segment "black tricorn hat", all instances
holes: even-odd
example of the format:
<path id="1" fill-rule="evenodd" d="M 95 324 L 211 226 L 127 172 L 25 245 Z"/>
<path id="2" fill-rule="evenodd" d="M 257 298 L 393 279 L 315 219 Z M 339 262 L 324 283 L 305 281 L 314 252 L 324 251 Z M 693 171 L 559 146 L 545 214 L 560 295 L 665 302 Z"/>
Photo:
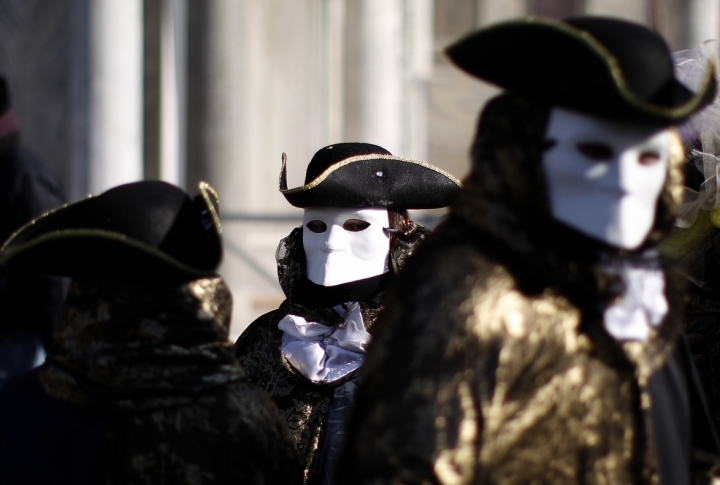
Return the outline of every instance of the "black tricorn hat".
<path id="1" fill-rule="evenodd" d="M 291 205 L 298 207 L 382 207 L 399 210 L 412 209 L 429 209 L 447 206 L 461 187 L 461 183 L 451 175 L 431 165 L 414 160 L 394 156 L 380 146 L 364 143 L 341 143 L 325 147 L 316 153 L 308 166 L 304 186 L 287 189 L 285 153 L 283 155 L 279 186 L 280 191 Z"/>
<path id="2" fill-rule="evenodd" d="M 531 17 L 499 24 L 474 32 L 447 48 L 447 54 L 457 66 L 474 76 L 501 87 L 523 98 L 589 114 L 623 121 L 673 124 L 683 120 L 713 101 L 716 95 L 716 82 L 712 68 L 696 94 L 675 79 L 673 62 L 668 47 L 662 37 L 646 27 L 618 19 L 595 17 L 576 17 L 561 21 Z"/>
<path id="3" fill-rule="evenodd" d="M 0 250 L 0 263 L 9 267 L 23 268 L 47 274 L 93 280 L 103 280 L 182 281 L 214 275 L 222 257 L 221 229 L 218 214 L 218 198 L 213 188 L 203 181 L 199 185 L 199 195 L 192 200 L 181 188 L 161 181 L 143 181 L 115 187 L 97 196 L 90 196 L 80 201 L 62 206 L 35 219 L 14 233 Z"/>

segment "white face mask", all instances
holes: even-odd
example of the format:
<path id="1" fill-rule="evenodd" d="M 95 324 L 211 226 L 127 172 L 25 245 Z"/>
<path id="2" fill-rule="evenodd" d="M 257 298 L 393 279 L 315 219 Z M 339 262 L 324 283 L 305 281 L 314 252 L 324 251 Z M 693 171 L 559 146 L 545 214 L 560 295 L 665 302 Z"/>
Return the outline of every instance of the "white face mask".
<path id="1" fill-rule="evenodd" d="M 384 208 L 353 209 L 349 208 L 309 208 L 304 211 L 303 224 L 303 242 L 306 259 L 306 268 L 307 278 L 314 283 L 323 286 L 334 286 L 371 277 L 385 273 L 388 269 L 387 261 L 390 246 L 389 238 L 382 229 L 389 227 L 388 211 Z"/>
<path id="2" fill-rule="evenodd" d="M 657 201 L 665 182 L 672 135 L 668 129 L 639 124 L 629 124 L 610 121 L 557 108 L 552 108 L 545 138 L 556 143 L 545 152 L 542 159 L 553 217 L 587 235 L 623 249 L 635 249 L 646 239 L 654 223 Z"/>

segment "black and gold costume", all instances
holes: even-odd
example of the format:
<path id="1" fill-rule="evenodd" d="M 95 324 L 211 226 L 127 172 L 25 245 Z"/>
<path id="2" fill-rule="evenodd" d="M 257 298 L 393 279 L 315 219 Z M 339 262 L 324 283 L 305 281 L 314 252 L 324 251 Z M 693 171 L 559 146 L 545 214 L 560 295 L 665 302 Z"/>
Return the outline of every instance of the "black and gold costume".
<path id="1" fill-rule="evenodd" d="M 298 227 L 279 244 L 277 255 L 279 281 L 287 297 L 279 308 L 256 319 L 239 338 L 235 346 L 236 354 L 251 380 L 270 395 L 282 412 L 293 436 L 303 464 L 305 481 L 313 483 L 320 444 L 330 401 L 337 387 L 356 377 L 356 371 L 330 384 L 319 384 L 311 382 L 295 370 L 283 357 L 280 349 L 283 332 L 277 328 L 279 321 L 288 314 L 297 315 L 328 324 L 338 324 L 343 322 L 332 308 L 313 307 L 299 303 L 294 296 L 297 288 L 308 281 L 305 275 L 305 259 L 302 243 L 302 227 Z M 404 234 L 393 238 L 390 254 L 391 271 L 395 274 L 404 264 L 406 259 L 429 233 L 427 229 L 410 221 L 410 227 Z M 382 284 L 360 302 L 363 319 L 366 328 L 371 329 L 382 306 L 386 287 Z"/>
<path id="2" fill-rule="evenodd" d="M 297 483 L 299 469 L 288 435 L 272 403 L 250 383 L 232 355 L 231 344 L 226 342 L 232 299 L 223 281 L 217 277 L 201 279 L 178 285 L 129 285 L 123 282 L 75 283 L 70 288 L 64 323 L 56 335 L 46 363 L 34 374 L 9 386 L 0 399 L 3 421 L 0 426 L 0 477 L 4 483 L 42 483 L 48 472 L 64 475 L 52 483 L 74 483 L 101 483 L 105 484 L 210 483 L 239 483 L 258 484 Z M 48 448 L 42 442 L 65 441 L 72 460 L 58 468 L 38 466 L 29 476 L 27 467 L 17 465 L 31 459 L 44 464 Z M 41 419 L 23 408 L 35 406 L 32 390 L 39 380 L 48 406 Z M 18 432 L 43 434 L 26 449 L 12 439 Z M 76 422 L 78 443 L 58 435 L 61 427 Z M 73 466 L 73 461 L 83 458 L 89 463 Z M 46 424 L 54 418 L 69 423 Z M 88 474 L 87 482 L 76 478 Z"/>
<path id="3" fill-rule="evenodd" d="M 44 215 L 19 230 L 0 251 L 2 263 L 18 270 L 32 268 L 40 272 L 73 277 L 63 320 L 53 337 L 45 365 L 13 380 L 0 393 L 0 481 L 3 485 L 194 484 L 300 484 L 300 463 L 285 425 L 275 405 L 249 381 L 227 341 L 232 301 L 228 288 L 215 271 L 222 257 L 217 193 L 206 183 L 199 183 L 200 194 L 193 200 L 179 188 L 156 180 L 122 185 Z"/>
<path id="4" fill-rule="evenodd" d="M 652 247 L 672 225 L 673 214 L 682 197 L 681 146 L 676 147 L 658 208 L 655 228 L 644 249 L 630 254 L 593 241 L 551 219 L 539 161 L 548 109 L 505 94 L 490 102 L 483 113 L 473 151 L 474 166 L 447 220 L 417 252 L 389 292 L 376 325 L 352 416 L 348 420 L 347 448 L 339 467 L 352 484 L 622 484 L 687 483 L 691 470 L 705 477 L 718 451 L 688 354 L 680 339 L 680 307 L 675 279 L 666 271 L 666 292 L 671 312 L 646 342 L 614 340 L 603 327 L 603 309 L 623 292 L 623 283 L 603 270 L 616 263 L 636 266 L 661 264 Z"/>

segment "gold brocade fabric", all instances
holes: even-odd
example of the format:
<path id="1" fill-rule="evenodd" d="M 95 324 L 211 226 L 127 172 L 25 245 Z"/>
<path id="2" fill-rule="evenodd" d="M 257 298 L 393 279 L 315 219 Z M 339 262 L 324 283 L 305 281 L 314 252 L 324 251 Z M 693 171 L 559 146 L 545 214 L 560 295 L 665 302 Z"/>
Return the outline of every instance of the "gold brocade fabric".
<path id="1" fill-rule="evenodd" d="M 316 461 L 331 398 L 336 387 L 354 377 L 356 372 L 330 384 L 318 384 L 309 381 L 299 373 L 284 359 L 280 350 L 283 332 L 278 329 L 278 322 L 288 314 L 303 315 L 315 321 L 332 322 L 331 318 L 338 318 L 334 310 L 326 308 L 309 308 L 286 299 L 279 308 L 260 317 L 250 324 L 235 344 L 235 353 L 252 382 L 268 393 L 284 415 L 289 430 L 294 439 L 304 470 L 305 483 L 315 483 Z M 297 229 L 280 243 L 277 254 L 279 281 L 287 295 L 289 290 L 304 274 L 304 256 L 301 231 Z M 405 235 L 407 240 L 395 241 L 391 248 L 390 258 L 393 270 L 397 271 L 430 231 L 412 222 Z M 382 306 L 385 292 L 382 290 L 360 303 L 364 323 L 367 329 L 372 327 Z"/>
<path id="2" fill-rule="evenodd" d="M 674 350 L 680 329 L 679 308 L 673 281 L 666 272 L 666 294 L 671 311 L 646 342 L 619 343 L 606 332 L 602 324 L 604 307 L 622 294 L 622 282 L 602 272 L 603 260 L 633 261 L 634 255 L 610 250 L 551 220 L 539 162 L 544 144 L 543 135 L 547 111 L 506 94 L 488 103 L 473 150 L 474 166 L 446 222 L 422 246 L 389 291 L 375 327 L 354 408 L 348 423 L 345 454 L 338 465 L 348 484 L 409 484 L 476 485 L 579 484 L 626 485 L 659 483 L 659 473 L 654 447 L 650 378 Z M 654 229 L 643 252 L 650 249 L 670 227 L 680 195 L 682 150 L 674 150 Z"/>
<path id="3" fill-rule="evenodd" d="M 195 393 L 244 378 L 244 372 L 233 360 L 230 344 L 226 341 L 232 301 L 229 291 L 220 277 L 199 279 L 183 285 L 133 285 L 123 282 L 73 282 L 69 290 L 62 327 L 56 332 L 46 365 L 40 375 L 44 388 L 54 397 L 86 407 L 108 406 L 127 410 L 149 409 L 192 402 Z"/>
<path id="4" fill-rule="evenodd" d="M 227 338 L 231 307 L 231 295 L 222 279 L 215 277 L 195 280 L 184 284 L 106 282 L 73 282 L 69 291 L 64 322 L 56 334 L 46 362 L 39 371 L 40 382 L 49 396 L 103 419 L 106 423 L 106 434 L 101 453 L 103 484 L 110 485 L 177 483 L 182 484 L 244 483 L 261 485 L 275 483 L 300 484 L 299 463 L 289 435 L 272 403 L 247 380 L 246 375 L 234 357 Z"/>
<path id="5" fill-rule="evenodd" d="M 582 313 L 566 299 L 550 290 L 530 299 L 517 289 L 513 277 L 502 267 L 465 248 L 458 248 L 414 276 L 438 275 L 426 295 L 388 302 L 381 336 L 372 349 L 363 371 L 365 379 L 356 403 L 356 426 L 349 431 L 350 452 L 358 469 L 385 470 L 382 480 L 370 480 L 366 483 L 517 484 L 623 484 L 652 483 L 657 468 L 651 450 L 647 416 L 642 408 L 651 404 L 646 385 L 640 385 L 672 349 L 671 340 L 655 337 L 649 343 L 624 349 L 596 328 L 590 334 L 578 333 Z M 440 296 L 432 291 L 460 282 L 465 290 Z M 351 475 L 356 469 L 339 466 Z"/>
<path id="6" fill-rule="evenodd" d="M 241 363 L 246 370 L 252 382 L 268 393 L 283 414 L 302 461 L 305 482 L 311 477 L 321 436 L 322 429 L 327 413 L 334 386 L 324 386 L 312 384 L 299 374 L 295 372 L 284 362 L 280 349 L 282 333 L 277 327 L 278 323 L 287 313 L 283 308 L 287 306 L 284 302 L 280 309 L 262 316 L 253 322 L 236 343 L 236 352 Z"/>

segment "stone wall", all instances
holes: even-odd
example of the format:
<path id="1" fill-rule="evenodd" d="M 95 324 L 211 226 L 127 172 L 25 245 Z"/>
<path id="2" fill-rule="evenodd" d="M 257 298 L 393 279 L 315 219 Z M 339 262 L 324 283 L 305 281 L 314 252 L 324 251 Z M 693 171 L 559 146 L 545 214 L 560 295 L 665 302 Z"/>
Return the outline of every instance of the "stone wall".
<path id="1" fill-rule="evenodd" d="M 394 153 L 428 161 L 462 178 L 468 168 L 468 150 L 480 108 L 498 90 L 471 78 L 451 66 L 442 52 L 445 46 L 476 27 L 526 14 L 561 18 L 572 14 L 591 13 L 624 17 L 652 26 L 665 35 L 674 50 L 690 47 L 700 39 L 718 36 L 720 0 L 143 0 L 0 0 L 0 71 L 8 77 L 26 142 L 50 163 L 61 176 L 71 199 L 133 177 L 160 178 L 168 145 L 174 150 L 187 178 L 177 181 L 192 190 L 198 179 L 206 179 L 219 189 L 227 250 L 222 270 L 235 295 L 233 334 L 237 335 L 254 317 L 277 306 L 283 297 L 275 278 L 274 252 L 279 240 L 300 223 L 301 211 L 290 206 L 277 191 L 281 152 L 287 152 L 290 186 L 301 185 L 308 161 L 319 147 L 342 141 L 365 141 L 383 145 Z M 169 37 L 167 9 L 183 13 L 178 29 Z M 122 65 L 128 81 L 112 84 L 120 77 L 103 74 L 105 68 Z M 167 119 L 167 102 L 174 102 L 183 120 Z M 168 63 L 167 52 L 187 52 L 178 62 Z M 134 9 L 131 15 L 102 15 L 114 9 Z M 141 45 L 141 62 L 127 63 Z M 124 88 L 141 85 L 140 98 Z M 94 181 L 98 173 L 110 173 L 102 182 Z"/>

